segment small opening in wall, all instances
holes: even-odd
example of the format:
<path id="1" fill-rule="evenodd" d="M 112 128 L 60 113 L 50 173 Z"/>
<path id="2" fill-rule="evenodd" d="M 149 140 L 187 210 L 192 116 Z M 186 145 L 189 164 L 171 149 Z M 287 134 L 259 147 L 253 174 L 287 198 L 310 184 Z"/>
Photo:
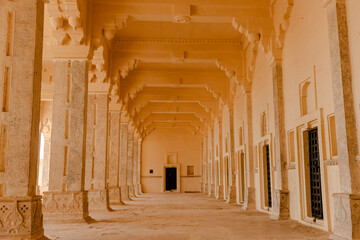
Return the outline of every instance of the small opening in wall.
<path id="1" fill-rule="evenodd" d="M 190 176 L 194 176 L 194 166 L 192 165 L 188 165 L 187 168 L 187 175 Z"/>
<path id="2" fill-rule="evenodd" d="M 149 172 L 151 174 L 153 174 L 153 169 L 150 169 Z"/>

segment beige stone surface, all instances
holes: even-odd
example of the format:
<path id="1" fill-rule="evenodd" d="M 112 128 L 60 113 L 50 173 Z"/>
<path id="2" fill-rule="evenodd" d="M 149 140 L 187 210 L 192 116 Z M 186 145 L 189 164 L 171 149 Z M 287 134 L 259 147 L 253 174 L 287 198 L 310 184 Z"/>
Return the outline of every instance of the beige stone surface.
<path id="1" fill-rule="evenodd" d="M 71 225 L 67 224 L 61 225 L 62 226 L 45 224 L 46 235 L 53 239 L 129 239 L 152 239 L 156 240 L 169 239 L 245 239 L 328 239 L 328 233 L 309 227 L 300 224 L 294 221 L 283 221 L 279 222 L 269 219 L 268 215 L 253 210 L 249 211 L 244 211 L 233 205 L 225 205 L 221 202 L 214 199 L 210 199 L 200 194 L 188 194 L 164 193 L 162 194 L 145 194 L 125 206 L 114 207 L 115 212 L 103 214 L 99 213 L 93 215 L 97 222 L 92 224 Z"/>

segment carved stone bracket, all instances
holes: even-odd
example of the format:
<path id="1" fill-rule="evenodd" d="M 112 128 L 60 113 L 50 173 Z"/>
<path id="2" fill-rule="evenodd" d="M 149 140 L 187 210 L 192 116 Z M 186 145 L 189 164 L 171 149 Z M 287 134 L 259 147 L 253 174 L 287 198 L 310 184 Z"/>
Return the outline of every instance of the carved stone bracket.
<path id="1" fill-rule="evenodd" d="M 85 43 L 86 20 L 86 16 L 87 0 L 49 0 L 48 5 L 48 11 L 50 18 L 50 22 L 52 29 L 52 35 L 56 40 L 58 45 L 81 45 Z"/>
<path id="2" fill-rule="evenodd" d="M 127 26 L 127 23 L 129 19 L 129 16 L 127 15 L 121 15 L 116 17 L 113 24 L 105 27 L 103 30 L 103 34 L 106 39 L 110 41 L 116 36 L 116 32 L 119 31 Z"/>

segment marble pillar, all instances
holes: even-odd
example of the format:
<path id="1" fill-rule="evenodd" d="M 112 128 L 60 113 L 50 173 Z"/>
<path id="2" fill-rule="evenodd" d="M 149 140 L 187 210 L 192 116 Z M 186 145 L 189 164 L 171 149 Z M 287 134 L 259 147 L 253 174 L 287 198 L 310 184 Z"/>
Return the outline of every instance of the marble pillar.
<path id="1" fill-rule="evenodd" d="M 128 122 L 127 120 L 123 120 L 123 116 L 121 116 L 120 131 L 120 154 L 119 175 L 119 182 L 121 193 L 121 199 L 122 201 L 127 200 L 129 200 L 129 198 L 127 186 L 127 162 L 128 146 L 127 141 L 128 143 Z"/>
<path id="2" fill-rule="evenodd" d="M 85 170 L 86 125 L 88 74 L 88 60 L 77 60 L 75 61 L 55 61 L 53 113 L 52 118 L 51 151 L 50 168 L 49 191 L 44 193 L 43 200 L 44 216 L 45 220 L 56 222 L 82 222 L 90 220 L 88 213 L 88 193 L 84 190 Z"/>
<path id="3" fill-rule="evenodd" d="M 137 177 L 138 171 L 137 173 L 138 167 L 138 140 L 139 138 L 137 133 L 135 133 L 134 136 L 133 154 L 133 186 L 134 196 L 139 195 L 138 187 L 137 182 Z"/>
<path id="4" fill-rule="evenodd" d="M 107 211 L 109 208 L 109 198 L 108 191 L 106 187 L 106 176 L 107 154 L 108 109 L 109 101 L 108 93 L 88 93 L 87 116 L 87 124 L 86 147 L 85 181 L 85 188 L 88 192 L 89 212 Z"/>
<path id="5" fill-rule="evenodd" d="M 339 165 L 340 187 L 341 193 L 337 193 L 333 195 L 335 213 L 333 233 L 336 237 L 340 237 L 346 239 L 360 239 L 360 176 L 359 178 L 360 167 L 357 155 L 359 147 L 356 131 L 356 120 L 353 94 L 352 75 L 348 32 L 346 0 L 329 0 L 327 6 L 328 23 L 331 67 L 332 71 L 332 81 L 336 122 L 336 129 L 338 153 Z"/>
<path id="6" fill-rule="evenodd" d="M 121 192 L 119 182 L 119 177 L 120 155 L 120 111 L 110 111 L 109 128 L 110 133 L 109 136 L 109 145 L 110 151 L 109 162 L 109 187 L 108 185 L 109 191 L 109 200 L 111 204 L 122 204 L 121 197 Z"/>
<path id="7" fill-rule="evenodd" d="M 130 197 L 135 197 L 134 191 L 133 176 L 133 166 L 134 146 L 134 131 L 132 127 L 130 126 L 128 129 L 127 149 L 128 151 L 127 158 L 126 173 L 127 189 L 129 198 Z"/>
<path id="8" fill-rule="evenodd" d="M 229 143 L 230 148 L 229 151 L 229 159 L 231 171 L 230 172 L 230 179 L 231 179 L 228 187 L 226 203 L 236 203 L 236 179 L 235 170 L 236 172 L 235 165 L 235 158 L 234 139 L 235 141 L 234 134 L 234 112 L 232 108 L 230 108 L 229 111 L 229 126 L 230 130 Z"/>
<path id="9" fill-rule="evenodd" d="M 282 65 L 281 54 L 281 50 L 278 50 L 278 52 L 274 52 L 274 58 L 271 64 L 272 66 L 273 97 L 274 105 L 274 114 L 275 130 L 274 134 L 275 140 L 274 147 L 275 145 L 275 182 L 274 180 L 275 186 L 272 195 L 273 204 L 271 218 L 278 220 L 284 220 L 289 218 L 290 216 L 288 183 L 288 179 L 286 166 L 287 162 L 286 157 L 286 137 L 285 124 L 284 107 L 283 84 Z"/>
<path id="10" fill-rule="evenodd" d="M 245 167 L 246 181 L 245 198 L 244 200 L 243 209 L 256 209 L 255 196 L 255 185 L 253 169 L 254 169 L 253 143 L 253 138 L 252 115 L 252 97 L 250 91 L 245 91 L 246 107 L 246 117 L 244 130 L 245 134 L 246 152 L 246 163 Z"/>
<path id="11" fill-rule="evenodd" d="M 1 208 L 0 215 L 1 226 L 0 231 L 0 239 L 20 240 L 25 239 L 44 239 L 41 196 L 36 196 L 37 167 L 39 152 L 40 91 L 41 87 L 43 32 L 44 4 L 41 0 L 19 0 L 17 1 L 7 1 L 1 5 L 1 10 L 8 19 L 1 23 L 0 34 L 0 141 L 0 170 L 1 174 L 0 187 L 0 204 Z"/>

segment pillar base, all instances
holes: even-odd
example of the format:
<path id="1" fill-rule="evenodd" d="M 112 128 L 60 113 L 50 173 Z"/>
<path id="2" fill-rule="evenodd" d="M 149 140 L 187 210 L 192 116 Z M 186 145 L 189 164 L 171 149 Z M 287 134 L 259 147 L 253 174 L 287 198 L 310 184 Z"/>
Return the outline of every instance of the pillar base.
<path id="1" fill-rule="evenodd" d="M 131 199 L 130 199 L 128 194 L 128 190 L 127 186 L 124 186 L 120 187 L 120 194 L 121 200 L 122 202 L 127 201 L 131 201 Z"/>
<path id="2" fill-rule="evenodd" d="M 134 190 L 134 193 L 135 197 L 141 195 L 139 194 L 138 185 L 137 184 L 133 186 Z"/>
<path id="3" fill-rule="evenodd" d="M 22 197 L 8 198 L 0 197 L 0 219 L 2 224 L 0 230 L 0 239 L 15 240 L 31 240 L 48 239 L 44 235 L 43 222 L 42 207 L 41 196 L 35 196 L 31 197 Z"/>
<path id="4" fill-rule="evenodd" d="M 256 208 L 255 197 L 255 188 L 251 187 L 248 187 L 245 194 L 245 200 L 242 208 L 245 210 L 255 209 Z"/>
<path id="5" fill-rule="evenodd" d="M 360 195 L 347 194 L 343 193 L 333 193 L 334 205 L 335 213 L 333 233 L 335 239 L 343 238 L 344 239 L 360 239 Z"/>
<path id="6" fill-rule="evenodd" d="M 284 190 L 280 190 L 276 189 L 273 193 L 273 202 L 271 218 L 277 220 L 286 220 L 290 218 L 289 205 L 289 192 Z"/>
<path id="7" fill-rule="evenodd" d="M 204 187 L 204 192 L 202 193 L 207 194 L 208 192 L 208 184 L 205 184 Z"/>
<path id="8" fill-rule="evenodd" d="M 87 191 L 64 191 L 62 192 L 44 192 L 43 199 L 43 203 L 44 221 L 52 223 L 82 223 L 94 221 L 89 217 L 88 208 L 88 195 Z"/>
<path id="9" fill-rule="evenodd" d="M 143 194 L 142 189 L 142 185 L 140 184 L 138 184 L 138 189 L 139 195 L 142 195 Z"/>
<path id="10" fill-rule="evenodd" d="M 221 199 L 220 200 L 224 198 L 223 186 L 221 185 L 217 186 L 219 187 L 218 191 L 218 195 L 217 199 Z"/>
<path id="11" fill-rule="evenodd" d="M 214 196 L 215 198 L 215 184 L 211 184 L 211 190 L 209 196 Z"/>
<path id="12" fill-rule="evenodd" d="M 127 187 L 128 195 L 130 198 L 133 197 L 135 197 L 134 190 L 134 186 L 132 185 L 128 185 Z"/>
<path id="13" fill-rule="evenodd" d="M 123 203 L 121 199 L 121 188 L 119 187 L 112 187 L 108 189 L 109 193 L 109 203 L 112 204 L 123 204 Z"/>
<path id="14" fill-rule="evenodd" d="M 102 189 L 100 190 L 89 190 L 88 193 L 88 204 L 89 212 L 104 212 L 109 211 L 111 210 L 109 206 L 109 193 L 107 189 Z"/>
<path id="15" fill-rule="evenodd" d="M 237 203 L 236 198 L 236 187 L 234 186 L 229 186 L 228 189 L 228 195 L 226 201 L 226 203 Z"/>

